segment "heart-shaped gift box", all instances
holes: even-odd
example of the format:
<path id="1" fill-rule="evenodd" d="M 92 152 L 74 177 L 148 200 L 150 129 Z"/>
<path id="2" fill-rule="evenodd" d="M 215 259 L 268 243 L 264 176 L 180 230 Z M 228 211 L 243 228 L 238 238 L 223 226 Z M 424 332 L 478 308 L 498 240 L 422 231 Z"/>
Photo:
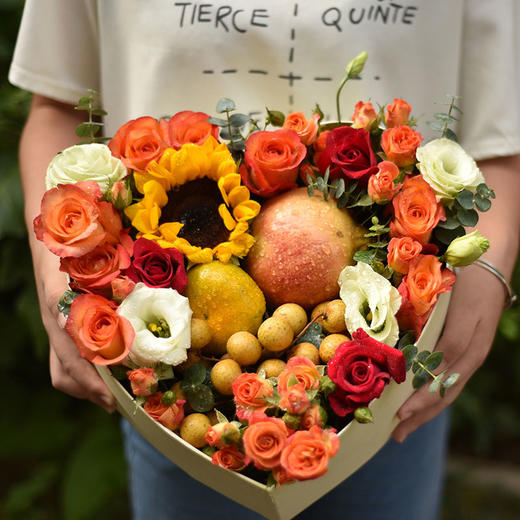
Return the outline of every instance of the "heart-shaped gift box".
<path id="1" fill-rule="evenodd" d="M 136 430 L 168 458 L 197 480 L 271 520 L 289 520 L 331 490 L 367 462 L 387 441 L 397 423 L 396 412 L 413 391 L 412 382 L 413 375 L 410 371 L 402 384 L 390 382 L 379 399 L 374 399 L 370 404 L 375 423 L 365 424 L 352 421 L 339 433 L 340 445 L 338 453 L 329 462 L 329 472 L 317 479 L 292 483 L 277 487 L 269 487 L 247 477 L 212 464 L 209 457 L 151 418 L 114 377 L 106 367 L 96 366 L 97 370 L 116 398 L 118 410 L 133 426 Z M 450 292 L 441 295 L 416 344 L 419 350 L 433 350 L 442 330 L 448 308 Z"/>

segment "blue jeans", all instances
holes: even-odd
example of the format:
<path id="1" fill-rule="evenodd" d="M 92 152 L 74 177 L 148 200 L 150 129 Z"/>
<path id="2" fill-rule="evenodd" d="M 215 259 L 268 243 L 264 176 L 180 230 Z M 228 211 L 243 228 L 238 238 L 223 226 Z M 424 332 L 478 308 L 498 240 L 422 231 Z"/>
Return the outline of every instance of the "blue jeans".
<path id="1" fill-rule="evenodd" d="M 433 520 L 438 518 L 444 468 L 445 451 L 448 427 L 448 412 L 443 412 L 440 416 L 422 427 L 401 444 L 390 440 L 368 463 L 322 498 L 295 518 L 305 520 L 316 519 L 321 517 L 372 520 L 417 520 Z M 133 520 L 192 520 L 202 518 L 220 519 L 235 518 L 242 520 L 262 519 L 261 516 L 215 492 L 190 477 L 156 450 L 124 420 L 122 425 L 125 441 L 125 451 L 129 467 L 129 479 L 133 516 Z"/>

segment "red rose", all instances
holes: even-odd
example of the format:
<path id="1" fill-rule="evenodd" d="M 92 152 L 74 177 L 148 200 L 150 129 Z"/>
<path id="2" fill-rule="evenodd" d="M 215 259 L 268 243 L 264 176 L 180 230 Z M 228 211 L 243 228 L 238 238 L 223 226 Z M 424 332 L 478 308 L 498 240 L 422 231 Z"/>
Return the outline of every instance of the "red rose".
<path id="1" fill-rule="evenodd" d="M 328 133 L 326 143 L 326 150 L 319 156 L 318 165 L 322 174 L 330 167 L 330 178 L 346 177 L 347 179 L 358 180 L 366 182 L 370 176 L 378 172 L 377 158 L 371 146 L 370 138 L 370 134 L 367 130 L 360 128 L 358 129 L 347 126 L 334 129 Z"/>
<path id="2" fill-rule="evenodd" d="M 245 145 L 244 164 L 240 169 L 240 175 L 245 186 L 254 193 L 264 197 L 268 197 L 285 190 L 296 187 L 296 180 L 298 176 L 299 166 L 306 156 L 307 150 L 294 130 L 282 129 L 271 131 L 260 131 L 252 133 L 247 139 Z"/>
<path id="3" fill-rule="evenodd" d="M 371 400 L 380 396 L 386 383 L 392 378 L 399 384 L 406 379 L 406 369 L 404 356 L 400 350 L 388 346 L 370 337 L 361 328 L 352 334 L 353 341 L 341 343 L 337 349 L 334 356 L 328 363 L 328 376 L 336 385 L 336 389 L 329 399 L 332 410 L 338 415 L 343 417 L 352 412 L 359 407 L 367 406 Z"/>
<path id="4" fill-rule="evenodd" d="M 182 253 L 174 248 L 163 248 L 154 242 L 140 237 L 134 244 L 134 258 L 131 265 L 126 272 L 127 276 L 135 282 L 144 282 L 148 287 L 159 288 L 172 288 L 182 294 L 187 284 L 187 277 L 184 265 L 184 261 Z"/>

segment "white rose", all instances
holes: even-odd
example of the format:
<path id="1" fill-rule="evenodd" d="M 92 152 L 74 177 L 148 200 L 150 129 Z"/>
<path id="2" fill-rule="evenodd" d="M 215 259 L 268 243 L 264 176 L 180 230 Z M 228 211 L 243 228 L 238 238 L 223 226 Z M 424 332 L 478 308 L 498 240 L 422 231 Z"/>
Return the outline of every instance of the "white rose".
<path id="1" fill-rule="evenodd" d="M 461 190 L 466 189 L 474 192 L 478 185 L 485 182 L 484 178 L 474 159 L 469 156 L 459 144 L 446 138 L 441 138 L 432 141 L 418 148 L 416 152 L 418 163 L 418 168 L 426 181 L 440 198 L 449 199 L 454 199 Z"/>
<path id="2" fill-rule="evenodd" d="M 46 175 L 46 189 L 54 188 L 59 184 L 68 184 L 83 181 L 93 180 L 99 184 L 102 192 L 106 192 L 112 184 L 125 178 L 128 172 L 120 160 L 112 156 L 108 146 L 98 143 L 75 145 L 66 149 L 54 157 L 48 167 Z"/>
<path id="3" fill-rule="evenodd" d="M 338 281 L 340 288 L 340 296 L 345 304 L 345 323 L 350 334 L 361 328 L 371 337 L 390 346 L 394 346 L 398 342 L 399 328 L 395 315 L 401 306 L 401 297 L 397 289 L 386 279 L 377 273 L 367 263 L 359 262 L 356 266 L 346 266 L 340 274 Z"/>
<path id="4" fill-rule="evenodd" d="M 135 338 L 129 354 L 130 360 L 140 366 L 153 364 L 159 362 L 175 366 L 187 360 L 187 350 L 190 346 L 191 332 L 191 320 L 192 312 L 187 298 L 181 295 L 175 290 L 168 288 L 151 288 L 142 283 L 138 283 L 130 294 L 121 304 L 117 312 L 129 320 L 135 331 Z M 161 321 L 167 325 L 166 337 L 157 337 L 149 328 L 150 324 L 160 325 Z"/>

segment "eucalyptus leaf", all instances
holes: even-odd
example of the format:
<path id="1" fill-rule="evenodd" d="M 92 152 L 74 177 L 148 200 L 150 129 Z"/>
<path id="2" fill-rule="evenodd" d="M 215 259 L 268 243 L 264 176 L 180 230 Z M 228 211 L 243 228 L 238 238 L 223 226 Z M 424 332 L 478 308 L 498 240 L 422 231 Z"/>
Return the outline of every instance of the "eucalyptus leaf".
<path id="1" fill-rule="evenodd" d="M 412 366 L 414 358 L 416 357 L 418 350 L 416 346 L 414 345 L 408 345 L 402 349 L 403 354 L 405 358 L 406 364 L 406 371 L 409 371 Z"/>
<path id="2" fill-rule="evenodd" d="M 90 97 L 88 97 L 84 96 L 79 99 L 77 103 L 79 105 L 89 105 L 94 100 Z"/>
<path id="3" fill-rule="evenodd" d="M 309 327 L 305 333 L 299 338 L 298 343 L 311 343 L 318 348 L 325 337 L 325 335 L 323 332 L 323 328 L 321 324 L 314 322 Z"/>
<path id="4" fill-rule="evenodd" d="M 451 123 L 458 120 L 456 118 L 447 113 L 435 113 L 434 115 L 435 119 L 444 123 Z"/>
<path id="5" fill-rule="evenodd" d="M 229 421 L 226 416 L 217 409 L 215 409 L 215 412 L 217 420 L 220 423 L 228 423 Z"/>
<path id="6" fill-rule="evenodd" d="M 427 125 L 434 130 L 439 131 L 443 131 L 444 127 L 444 124 L 439 121 L 427 121 Z"/>
<path id="7" fill-rule="evenodd" d="M 221 127 L 226 127 L 229 125 L 228 124 L 227 120 L 219 118 L 217 118 L 211 117 L 207 119 L 208 122 L 214 125 Z"/>
<path id="8" fill-rule="evenodd" d="M 440 374 L 436 376 L 434 380 L 430 383 L 428 390 L 431 393 L 435 393 L 440 390 L 438 389 L 441 387 L 442 379 L 444 378 L 446 371 L 445 371 Z"/>
<path id="9" fill-rule="evenodd" d="M 431 355 L 431 352 L 426 350 L 422 351 L 417 355 L 417 360 L 420 362 L 424 364 L 425 360 Z"/>
<path id="10" fill-rule="evenodd" d="M 446 389 L 450 387 L 454 384 L 455 384 L 458 379 L 459 379 L 460 375 L 459 373 L 452 373 L 447 377 L 442 386 Z"/>
<path id="11" fill-rule="evenodd" d="M 181 390 L 186 391 L 192 386 L 197 386 L 201 384 L 205 381 L 206 377 L 206 369 L 201 363 L 197 363 L 190 366 L 187 370 L 184 376 L 183 380 L 181 384 Z"/>
<path id="12" fill-rule="evenodd" d="M 309 184 L 307 187 L 307 192 L 309 197 L 312 197 L 314 194 L 315 190 L 315 186 L 313 184 Z"/>
<path id="13" fill-rule="evenodd" d="M 368 193 L 362 195 L 357 201 L 352 204 L 348 206 L 349 208 L 358 207 L 363 207 L 370 206 L 374 204 L 374 202 Z"/>
<path id="14" fill-rule="evenodd" d="M 337 200 L 338 199 L 345 193 L 345 182 L 343 178 L 337 178 L 332 181 L 332 186 L 333 186 L 335 190 L 334 196 Z"/>
<path id="15" fill-rule="evenodd" d="M 214 406 L 215 402 L 213 393 L 208 385 L 201 384 L 200 385 L 192 387 L 185 391 L 187 399 L 189 403 L 193 410 L 200 413 L 204 413 L 212 410 Z"/>
<path id="16" fill-rule="evenodd" d="M 461 224 L 466 227 L 473 227 L 477 224 L 479 219 L 478 214 L 474 209 L 467 210 L 465 209 L 458 209 L 457 216 Z"/>
<path id="17" fill-rule="evenodd" d="M 454 131 L 449 128 L 447 128 L 444 133 L 444 137 L 451 140 L 455 142 L 458 142 L 458 138 Z"/>
<path id="18" fill-rule="evenodd" d="M 426 367 L 428 370 L 433 371 L 439 366 L 442 361 L 443 357 L 443 353 L 440 351 L 436 351 L 431 354 L 427 357 L 426 358 L 423 363 Z"/>
<path id="19" fill-rule="evenodd" d="M 356 252 L 353 257 L 354 260 L 358 262 L 362 262 L 371 265 L 375 259 L 376 253 L 375 251 L 356 251 Z"/>
<path id="20" fill-rule="evenodd" d="M 101 108 L 95 108 L 92 110 L 92 114 L 96 116 L 104 116 L 108 115 L 108 112 Z"/>
<path id="21" fill-rule="evenodd" d="M 475 204 L 478 210 L 482 212 L 486 212 L 490 209 L 492 204 L 490 200 L 486 198 L 482 198 L 478 196 L 476 197 L 475 198 Z"/>
<path id="22" fill-rule="evenodd" d="M 474 201 L 473 200 L 474 197 L 472 192 L 468 190 L 465 189 L 460 192 L 456 195 L 456 200 L 462 207 L 463 208 L 468 210 L 473 209 L 474 205 Z"/>
<path id="23" fill-rule="evenodd" d="M 230 122 L 231 126 L 236 127 L 241 127 L 248 123 L 251 120 L 249 116 L 244 114 L 236 113 L 238 114 L 232 114 L 230 117 Z"/>
<path id="24" fill-rule="evenodd" d="M 446 229 L 438 227 L 435 230 L 435 236 L 442 244 L 448 245 L 456 238 L 465 235 L 465 230 L 463 226 L 459 226 L 454 229 Z"/>
<path id="25" fill-rule="evenodd" d="M 58 303 L 57 306 L 59 312 L 66 316 L 70 313 L 70 309 L 73 302 L 81 293 L 70 290 L 66 290 L 63 294 Z"/>
<path id="26" fill-rule="evenodd" d="M 448 218 L 444 221 L 439 222 L 438 227 L 444 229 L 452 230 L 457 228 L 460 227 L 460 223 L 457 218 L 451 217 L 446 217 Z"/>
<path id="27" fill-rule="evenodd" d="M 217 104 L 216 109 L 217 113 L 222 113 L 234 110 L 236 106 L 233 100 L 224 97 L 219 100 Z"/>
<path id="28" fill-rule="evenodd" d="M 221 139 L 229 140 L 233 140 L 237 141 L 242 139 L 242 136 L 239 131 L 238 131 L 234 128 L 231 129 L 231 134 L 228 129 L 229 128 L 222 128 L 219 135 Z"/>
<path id="29" fill-rule="evenodd" d="M 416 340 L 416 336 L 414 332 L 412 331 L 408 331 L 403 334 L 399 340 L 398 344 L 398 348 L 403 348 L 406 346 L 411 345 L 413 346 Z"/>
<path id="30" fill-rule="evenodd" d="M 430 376 L 429 375 L 424 369 L 420 368 L 415 374 L 413 379 L 412 381 L 412 385 L 414 389 L 418 389 L 422 387 L 428 381 Z"/>

